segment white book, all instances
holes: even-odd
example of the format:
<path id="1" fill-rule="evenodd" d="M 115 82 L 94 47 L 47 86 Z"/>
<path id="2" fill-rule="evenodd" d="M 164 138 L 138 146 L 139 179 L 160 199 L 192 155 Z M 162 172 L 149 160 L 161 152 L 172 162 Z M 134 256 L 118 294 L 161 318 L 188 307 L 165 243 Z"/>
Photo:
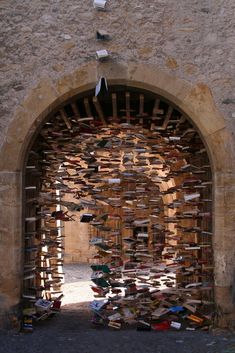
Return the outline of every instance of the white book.
<path id="1" fill-rule="evenodd" d="M 27 217 L 26 216 L 25 221 L 30 222 L 37 221 L 37 217 Z"/>
<path id="2" fill-rule="evenodd" d="M 170 325 L 172 328 L 175 328 L 179 330 L 181 327 L 181 323 L 173 321 L 172 321 Z"/>
<path id="3" fill-rule="evenodd" d="M 108 57 L 109 55 L 108 51 L 104 49 L 102 50 L 100 50 L 96 51 L 96 55 L 97 59 L 103 59 Z"/>
<path id="4" fill-rule="evenodd" d="M 115 313 L 115 314 L 108 316 L 108 318 L 111 322 L 112 321 L 120 320 L 122 317 L 120 313 Z"/>
<path id="5" fill-rule="evenodd" d="M 148 238 L 148 233 L 138 233 L 137 236 L 139 238 Z"/>
<path id="6" fill-rule="evenodd" d="M 111 184 L 120 184 L 121 183 L 121 179 L 117 178 L 110 178 L 109 180 L 108 178 L 108 183 Z"/>
<path id="7" fill-rule="evenodd" d="M 202 285 L 202 282 L 198 282 L 194 283 L 191 283 L 185 286 L 186 290 L 187 289 L 200 286 Z"/>
<path id="8" fill-rule="evenodd" d="M 49 310 L 53 303 L 50 301 L 43 299 L 38 299 L 35 304 L 36 308 L 44 310 Z"/>
<path id="9" fill-rule="evenodd" d="M 93 4 L 94 8 L 101 9 L 105 9 L 106 3 L 108 1 L 104 0 L 94 0 Z"/>
<path id="10" fill-rule="evenodd" d="M 93 310 L 98 311 L 104 306 L 107 304 L 108 300 L 107 299 L 101 300 L 100 301 L 96 300 L 94 300 L 94 301 L 90 303 L 90 306 Z"/>
<path id="11" fill-rule="evenodd" d="M 186 249 L 184 250 L 199 250 L 202 248 L 199 246 L 195 246 L 191 247 L 189 246 L 184 248 Z"/>
<path id="12" fill-rule="evenodd" d="M 181 137 L 179 136 L 170 136 L 169 139 L 169 141 L 180 141 Z"/>
<path id="13" fill-rule="evenodd" d="M 200 197 L 200 193 L 193 193 L 191 194 L 185 194 L 184 197 L 185 201 L 189 201 Z"/>

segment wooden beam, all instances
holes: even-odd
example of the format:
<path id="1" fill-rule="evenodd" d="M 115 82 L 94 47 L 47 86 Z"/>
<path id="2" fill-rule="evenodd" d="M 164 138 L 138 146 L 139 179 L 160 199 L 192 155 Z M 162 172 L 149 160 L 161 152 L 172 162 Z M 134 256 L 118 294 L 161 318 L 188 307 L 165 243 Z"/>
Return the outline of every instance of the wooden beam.
<path id="1" fill-rule="evenodd" d="M 125 93 L 126 105 L 126 113 L 127 123 L 130 123 L 130 93 L 128 92 Z"/>
<path id="2" fill-rule="evenodd" d="M 91 117 L 92 115 L 90 106 L 89 99 L 88 98 L 84 98 L 84 104 L 87 117 Z"/>
<path id="3" fill-rule="evenodd" d="M 112 93 L 112 108 L 113 114 L 112 114 L 114 119 L 116 120 L 117 118 L 117 97 L 116 93 Z"/>
<path id="4" fill-rule="evenodd" d="M 165 130 L 166 129 L 171 117 L 173 111 L 173 107 L 171 105 L 170 107 L 169 105 L 168 110 L 165 117 L 162 127 L 160 127 L 161 130 Z"/>
<path id="5" fill-rule="evenodd" d="M 106 122 L 104 114 L 101 106 L 99 101 L 97 97 L 94 96 L 92 100 L 97 112 L 100 119 L 103 123 L 105 125 L 107 125 Z"/>
<path id="6" fill-rule="evenodd" d="M 139 96 L 139 114 L 140 118 L 139 119 L 139 123 L 143 125 L 143 121 L 144 109 L 144 96 L 145 95 L 141 94 Z"/>
<path id="7" fill-rule="evenodd" d="M 76 103 L 74 102 L 71 103 L 71 104 L 73 112 L 74 112 L 74 117 L 72 117 L 76 119 L 78 123 L 85 122 L 89 122 L 93 120 L 93 117 L 91 116 L 85 117 L 81 117 L 81 115 L 78 108 Z"/>
<path id="8" fill-rule="evenodd" d="M 164 112 L 161 110 L 159 110 L 160 100 L 159 98 L 156 98 L 155 101 L 152 113 L 152 121 L 151 125 L 150 130 L 154 130 L 155 126 L 155 123 L 157 119 L 157 114 L 161 114 Z"/>
<path id="9" fill-rule="evenodd" d="M 179 129 L 179 126 L 183 123 L 185 122 L 186 118 L 182 115 L 179 120 L 175 128 L 178 129 Z"/>
<path id="10" fill-rule="evenodd" d="M 71 105 L 72 109 L 76 119 L 81 117 L 80 114 L 79 110 L 76 103 L 74 102 L 72 102 Z"/>
<path id="11" fill-rule="evenodd" d="M 159 98 L 156 98 L 155 101 L 152 114 L 154 118 L 155 117 L 156 117 L 158 113 L 162 113 L 162 110 L 159 110 L 160 100 Z"/>
<path id="12" fill-rule="evenodd" d="M 64 109 L 61 109 L 60 112 L 61 116 L 65 123 L 68 129 L 71 130 L 72 126 L 72 125 L 69 119 L 68 118 L 66 113 Z"/>

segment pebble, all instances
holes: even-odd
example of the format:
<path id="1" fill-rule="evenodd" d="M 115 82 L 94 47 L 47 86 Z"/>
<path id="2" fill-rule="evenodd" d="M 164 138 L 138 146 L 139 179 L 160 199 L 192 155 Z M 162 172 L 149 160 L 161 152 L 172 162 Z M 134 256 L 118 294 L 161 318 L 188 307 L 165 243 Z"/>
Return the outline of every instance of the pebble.
<path id="1" fill-rule="evenodd" d="M 66 40 L 70 40 L 72 37 L 70 35 L 66 34 L 61 34 L 61 37 Z"/>

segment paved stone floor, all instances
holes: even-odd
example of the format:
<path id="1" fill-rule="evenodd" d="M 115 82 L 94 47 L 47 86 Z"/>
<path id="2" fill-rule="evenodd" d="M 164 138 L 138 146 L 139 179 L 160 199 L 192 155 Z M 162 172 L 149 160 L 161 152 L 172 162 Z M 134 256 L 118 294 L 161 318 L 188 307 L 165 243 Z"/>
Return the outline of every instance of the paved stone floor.
<path id="1" fill-rule="evenodd" d="M 217 331 L 213 333 L 199 332 L 172 331 L 164 332 L 138 332 L 133 329 L 127 329 L 119 331 L 108 329 L 94 327 L 91 323 L 91 314 L 89 308 L 89 300 L 92 300 L 92 294 L 89 288 L 89 283 L 90 271 L 88 266 L 82 265 L 68 265 L 65 267 L 66 275 L 66 282 L 64 288 L 65 296 L 61 313 L 45 321 L 40 323 L 32 334 L 28 334 L 9 332 L 0 332 L 0 353 L 90 353 L 235 353 L 235 335 L 227 332 L 221 332 Z"/>

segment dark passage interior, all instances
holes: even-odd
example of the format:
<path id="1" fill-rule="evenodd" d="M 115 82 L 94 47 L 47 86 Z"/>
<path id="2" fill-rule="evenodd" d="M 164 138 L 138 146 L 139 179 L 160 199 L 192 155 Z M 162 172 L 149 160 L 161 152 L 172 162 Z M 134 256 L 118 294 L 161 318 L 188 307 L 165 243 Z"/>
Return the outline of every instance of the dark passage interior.
<path id="1" fill-rule="evenodd" d="M 110 86 L 107 92 L 103 80 L 97 97 L 92 90 L 75 97 L 49 115 L 30 146 L 25 168 L 24 218 L 25 222 L 24 237 L 25 241 L 23 290 L 22 294 L 23 326 L 25 330 L 31 330 L 33 323 L 46 318 L 60 309 L 61 285 L 64 279 L 63 268 L 67 222 L 75 222 L 75 216 L 79 212 L 80 222 L 86 224 L 89 243 L 95 250 L 90 262 L 93 271 L 91 285 L 95 298 L 91 305 L 93 313 L 93 323 L 118 329 L 132 323 L 140 329 L 185 329 L 208 328 L 213 321 L 213 264 L 212 241 L 212 179 L 210 163 L 205 146 L 197 130 L 186 116 L 170 103 L 153 93 L 125 86 Z"/>

